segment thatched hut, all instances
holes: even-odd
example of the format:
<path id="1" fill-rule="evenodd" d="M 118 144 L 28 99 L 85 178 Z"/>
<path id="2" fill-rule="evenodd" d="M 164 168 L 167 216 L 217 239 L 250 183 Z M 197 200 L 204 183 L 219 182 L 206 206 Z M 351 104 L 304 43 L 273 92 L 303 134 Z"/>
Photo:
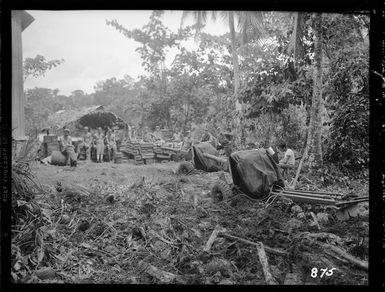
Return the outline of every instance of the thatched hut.
<path id="1" fill-rule="evenodd" d="M 63 128 L 65 127 L 70 129 L 71 136 L 81 135 L 83 130 L 86 126 L 91 129 L 96 129 L 100 127 L 105 130 L 108 127 L 112 128 L 113 126 L 117 126 L 121 130 L 126 133 L 129 127 L 127 123 L 121 118 L 116 115 L 115 113 L 105 110 L 104 107 L 99 105 L 81 109 L 75 110 L 62 110 L 55 113 L 48 117 L 48 123 L 51 129 L 58 135 L 63 135 Z"/>

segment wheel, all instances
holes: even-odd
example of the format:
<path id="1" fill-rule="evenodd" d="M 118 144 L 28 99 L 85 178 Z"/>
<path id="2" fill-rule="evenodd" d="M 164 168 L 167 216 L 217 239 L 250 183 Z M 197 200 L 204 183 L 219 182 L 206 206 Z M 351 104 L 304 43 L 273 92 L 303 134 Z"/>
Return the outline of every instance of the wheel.
<path id="1" fill-rule="evenodd" d="M 191 148 L 190 148 L 187 153 L 186 155 L 185 153 L 185 160 L 187 161 L 191 161 L 192 159 L 192 152 Z"/>
<path id="2" fill-rule="evenodd" d="M 232 195 L 232 191 L 230 185 L 226 182 L 222 180 L 218 180 L 214 185 L 211 190 L 211 198 L 212 198 L 214 202 L 219 202 L 225 200 L 226 200 Z"/>
<path id="3" fill-rule="evenodd" d="M 177 162 L 181 161 L 181 157 L 180 156 L 182 155 L 176 154 L 172 154 L 171 156 L 171 160 L 175 162 Z"/>
<path id="4" fill-rule="evenodd" d="M 189 174 L 193 169 L 194 171 L 194 167 L 192 163 L 190 162 L 181 162 L 179 166 L 177 172 L 179 174 Z"/>

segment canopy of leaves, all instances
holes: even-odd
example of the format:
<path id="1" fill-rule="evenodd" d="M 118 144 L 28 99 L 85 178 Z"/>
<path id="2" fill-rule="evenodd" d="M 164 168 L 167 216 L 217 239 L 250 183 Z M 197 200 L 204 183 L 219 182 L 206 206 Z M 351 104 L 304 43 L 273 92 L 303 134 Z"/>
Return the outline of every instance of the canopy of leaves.
<path id="1" fill-rule="evenodd" d="M 24 72 L 24 80 L 31 76 L 34 77 L 45 76 L 45 73 L 50 70 L 64 62 L 63 58 L 60 60 L 56 60 L 46 61 L 44 56 L 40 55 L 38 55 L 34 58 L 29 58 L 29 57 L 24 60 L 23 68 Z"/>

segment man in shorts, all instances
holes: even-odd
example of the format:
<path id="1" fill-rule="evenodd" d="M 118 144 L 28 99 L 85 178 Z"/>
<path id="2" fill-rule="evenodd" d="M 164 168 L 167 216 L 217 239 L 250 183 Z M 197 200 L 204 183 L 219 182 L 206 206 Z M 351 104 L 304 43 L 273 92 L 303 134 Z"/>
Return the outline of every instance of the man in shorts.
<path id="1" fill-rule="evenodd" d="M 294 152 L 290 149 L 287 146 L 285 142 L 283 142 L 278 145 L 278 149 L 279 151 L 284 153 L 284 157 L 280 160 L 278 165 L 283 171 L 283 175 L 286 179 L 288 175 L 288 171 L 295 168 L 295 159 Z"/>

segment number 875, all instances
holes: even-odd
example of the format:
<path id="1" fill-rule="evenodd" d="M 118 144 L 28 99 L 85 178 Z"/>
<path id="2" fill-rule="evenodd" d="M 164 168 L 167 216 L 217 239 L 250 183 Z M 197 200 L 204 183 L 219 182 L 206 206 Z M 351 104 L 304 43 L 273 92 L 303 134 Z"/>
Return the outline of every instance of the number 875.
<path id="1" fill-rule="evenodd" d="M 333 275 L 333 271 L 337 268 L 333 268 L 329 269 L 325 268 L 326 269 L 321 268 L 320 271 L 322 272 L 320 276 L 320 278 L 323 278 L 324 275 L 328 276 L 332 276 Z M 312 278 L 316 278 L 318 275 L 318 269 L 314 267 L 315 268 L 312 268 L 311 272 L 311 276 Z"/>

